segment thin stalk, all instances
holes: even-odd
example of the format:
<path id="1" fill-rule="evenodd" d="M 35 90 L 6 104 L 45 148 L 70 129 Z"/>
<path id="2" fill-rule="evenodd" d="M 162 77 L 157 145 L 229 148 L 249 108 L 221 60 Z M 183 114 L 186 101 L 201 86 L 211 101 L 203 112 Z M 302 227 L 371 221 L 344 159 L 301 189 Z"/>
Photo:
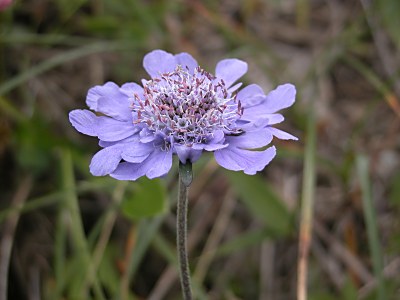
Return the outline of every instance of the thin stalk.
<path id="1" fill-rule="evenodd" d="M 188 188 L 192 181 L 192 164 L 189 162 L 183 165 L 180 161 L 179 166 L 179 189 L 177 207 L 177 245 L 178 259 L 180 270 L 180 278 L 182 290 L 183 298 L 185 300 L 191 300 L 192 296 L 189 266 L 188 262 L 187 243 L 187 221 L 188 199 Z"/>

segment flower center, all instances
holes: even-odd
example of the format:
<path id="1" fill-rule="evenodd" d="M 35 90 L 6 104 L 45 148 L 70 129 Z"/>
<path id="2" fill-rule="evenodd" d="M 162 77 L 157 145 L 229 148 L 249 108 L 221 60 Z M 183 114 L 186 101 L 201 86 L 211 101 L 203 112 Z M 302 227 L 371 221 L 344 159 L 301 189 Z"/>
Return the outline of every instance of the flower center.
<path id="1" fill-rule="evenodd" d="M 178 65 L 173 72 L 163 73 L 158 77 L 144 83 L 144 100 L 135 95 L 136 101 L 133 105 L 133 111 L 138 119 L 134 122 L 147 124 L 148 130 L 160 135 L 172 143 L 184 144 L 190 146 L 194 143 L 203 143 L 212 138 L 213 134 L 216 130 L 223 130 L 225 134 L 233 134 L 238 133 L 235 123 L 244 112 L 239 101 L 227 89 L 222 79 L 218 81 L 214 76 L 198 67 L 192 73 Z"/>

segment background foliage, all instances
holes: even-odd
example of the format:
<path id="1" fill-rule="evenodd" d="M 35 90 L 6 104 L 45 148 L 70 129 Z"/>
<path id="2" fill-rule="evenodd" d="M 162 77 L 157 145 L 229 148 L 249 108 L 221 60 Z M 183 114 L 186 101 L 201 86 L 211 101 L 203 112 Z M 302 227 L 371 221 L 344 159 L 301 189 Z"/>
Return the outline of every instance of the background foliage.
<path id="1" fill-rule="evenodd" d="M 16 1 L 0 14 L 0 210 L 1 239 L 0 272 L 0 299 L 8 289 L 8 299 L 180 299 L 180 291 L 176 273 L 174 208 L 177 180 L 176 168 L 164 179 L 121 182 L 108 178 L 93 178 L 88 171 L 89 159 L 98 148 L 95 139 L 78 134 L 68 123 L 68 111 L 83 107 L 87 89 L 110 80 L 121 84 L 147 77 L 140 63 L 145 53 L 158 47 L 174 53 L 188 51 L 210 72 L 218 59 L 237 57 L 249 62 L 249 72 L 244 79 L 245 83 L 258 83 L 267 91 L 281 83 L 293 82 L 299 90 L 296 105 L 284 113 L 287 119 L 281 127 L 300 137 L 300 142 L 277 142 L 278 156 L 262 173 L 252 176 L 221 170 L 210 156 L 204 156 L 195 167 L 195 178 L 190 193 L 189 249 L 196 296 L 201 299 L 294 299 L 296 294 L 299 226 L 314 210 L 313 231 L 308 275 L 309 299 L 398 299 L 400 294 L 400 222 L 400 103 L 400 51 L 399 0 L 351 0 L 347 1 L 271 0 L 222 1 L 200 0 L 26 0 Z"/>

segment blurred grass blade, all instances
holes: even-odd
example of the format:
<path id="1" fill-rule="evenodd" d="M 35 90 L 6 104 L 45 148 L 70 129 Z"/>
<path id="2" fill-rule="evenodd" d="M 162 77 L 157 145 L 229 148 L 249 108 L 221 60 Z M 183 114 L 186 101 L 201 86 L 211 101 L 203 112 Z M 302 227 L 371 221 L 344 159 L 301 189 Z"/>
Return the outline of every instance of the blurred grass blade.
<path id="1" fill-rule="evenodd" d="M 26 71 L 21 73 L 13 78 L 5 82 L 0 85 L 0 96 L 10 91 L 15 88 L 21 84 L 38 75 L 58 66 L 70 61 L 95 53 L 117 50 L 126 48 L 128 46 L 124 43 L 118 42 L 102 42 L 100 43 L 96 43 L 60 53 L 43 62 L 31 67 Z"/>
<path id="2" fill-rule="evenodd" d="M 365 64 L 360 60 L 355 57 L 350 55 L 345 55 L 347 56 L 343 56 L 344 61 L 347 63 L 365 77 L 365 78 L 383 97 L 389 106 L 394 112 L 400 118 L 400 103 L 397 97 L 392 91 L 388 84 L 381 79 L 369 66 Z"/>
<path id="3" fill-rule="evenodd" d="M 176 255 L 176 251 L 168 242 L 168 241 L 159 234 L 156 234 L 153 240 L 153 244 L 154 246 L 158 251 L 166 260 L 169 264 L 174 266 L 177 271 L 179 268 L 178 263 Z M 209 298 L 206 292 L 203 287 L 198 281 L 193 278 L 192 285 L 193 285 L 194 295 L 195 299 L 202 300 L 210 299 Z"/>
<path id="4" fill-rule="evenodd" d="M 21 123 L 26 119 L 24 115 L 12 105 L 8 102 L 6 98 L 0 96 L 0 111 L 3 111 L 5 115 L 18 122 Z"/>
<path id="5" fill-rule="evenodd" d="M 63 149 L 61 159 L 61 169 L 63 189 L 65 197 L 65 207 L 68 211 L 68 219 L 75 250 L 74 253 L 79 259 L 80 264 L 78 264 L 79 269 L 75 281 L 84 278 L 87 272 L 91 272 L 91 260 L 80 212 L 75 185 L 75 179 L 73 170 L 73 166 L 71 154 L 68 149 Z M 82 297 L 87 296 L 86 291 L 84 291 L 83 279 L 80 282 L 76 291 L 72 291 L 72 298 L 77 299 L 82 299 Z M 96 276 L 93 276 L 94 290 L 97 299 L 105 299 Z"/>
<path id="6" fill-rule="evenodd" d="M 315 182 L 315 171 L 316 149 L 316 125 L 315 116 L 314 103 L 312 101 L 307 125 L 307 137 L 305 149 L 304 169 L 303 176 L 302 196 L 299 239 L 298 272 L 297 294 L 298 300 L 303 300 L 307 299 L 307 284 L 308 262 L 308 258 L 311 240 L 314 204 Z"/>
<path id="7" fill-rule="evenodd" d="M 383 267 L 383 259 L 379 240 L 378 229 L 376 218 L 375 210 L 373 202 L 371 188 L 371 184 L 369 176 L 369 162 L 367 157 L 361 154 L 357 156 L 357 171 L 360 183 L 362 193 L 362 197 L 364 216 L 367 229 L 368 238 L 372 259 L 373 266 L 375 275 L 378 285 L 378 298 L 376 299 L 382 300 L 387 299 L 385 289 L 382 273 Z"/>
<path id="8" fill-rule="evenodd" d="M 255 217 L 257 217 L 264 222 L 269 229 L 279 236 L 283 236 L 289 233 L 291 229 L 290 225 L 291 221 L 291 215 L 283 202 L 274 192 L 271 187 L 258 176 L 249 176 L 239 172 L 227 172 L 228 176 L 227 176 L 234 190 L 241 198 Z"/>
<path id="9" fill-rule="evenodd" d="M 264 241 L 271 239 L 273 239 L 273 234 L 264 229 L 254 231 L 246 232 L 231 239 L 220 245 L 216 251 L 216 256 L 227 256 L 238 251 L 242 251 L 247 248 L 256 245 L 260 245 Z"/>
<path id="10" fill-rule="evenodd" d="M 54 264 L 55 282 L 56 286 L 54 292 L 53 299 L 60 299 L 62 295 L 66 282 L 65 270 L 66 268 L 66 253 L 67 229 L 66 225 L 67 221 L 67 212 L 65 209 L 65 202 L 63 198 L 59 203 L 59 209 L 56 226 L 55 233 L 54 259 Z"/>
<path id="11" fill-rule="evenodd" d="M 387 31 L 397 46 L 398 49 L 400 49 L 400 30 L 399 32 L 400 24 L 399 12 L 400 10 L 400 1 L 396 0 L 378 0 L 376 1 L 371 1 L 373 4 L 374 13 L 378 14 L 381 20 Z"/>
<path id="12" fill-rule="evenodd" d="M 140 220 L 136 241 L 129 258 L 127 270 L 121 278 L 120 293 L 118 296 L 119 299 L 129 299 L 129 287 L 131 282 L 134 277 L 137 270 L 150 244 L 158 230 L 165 216 L 161 215 L 150 220 L 146 219 Z"/>

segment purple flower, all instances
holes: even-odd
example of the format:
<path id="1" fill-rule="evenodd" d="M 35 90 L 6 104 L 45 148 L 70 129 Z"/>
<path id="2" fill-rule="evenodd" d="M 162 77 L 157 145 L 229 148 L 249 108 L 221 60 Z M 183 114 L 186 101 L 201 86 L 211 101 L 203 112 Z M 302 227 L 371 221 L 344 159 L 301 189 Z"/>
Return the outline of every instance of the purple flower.
<path id="1" fill-rule="evenodd" d="M 247 63 L 237 59 L 226 59 L 219 62 L 213 75 L 201 69 L 195 59 L 187 53 L 173 55 L 161 50 L 155 50 L 145 55 L 143 64 L 151 79 L 142 81 L 142 86 L 135 83 L 126 83 L 120 87 L 112 82 L 91 88 L 88 93 L 86 103 L 96 114 L 88 110 L 74 110 L 69 115 L 70 122 L 81 133 L 99 138 L 99 145 L 104 148 L 96 153 L 92 159 L 90 166 L 91 174 L 98 176 L 109 175 L 120 180 L 135 180 L 142 176 L 153 178 L 165 175 L 171 168 L 173 154 L 177 155 L 182 163 L 195 162 L 204 151 L 214 152 L 216 162 L 226 169 L 252 174 L 262 170 L 275 156 L 276 150 L 274 146 L 261 150 L 252 150 L 267 146 L 274 137 L 285 140 L 298 138 L 271 126 L 284 121 L 284 117 L 276 112 L 294 104 L 296 91 L 294 86 L 290 84 L 280 85 L 266 96 L 259 85 L 252 84 L 238 91 L 241 83 L 232 85 L 247 72 Z"/>

